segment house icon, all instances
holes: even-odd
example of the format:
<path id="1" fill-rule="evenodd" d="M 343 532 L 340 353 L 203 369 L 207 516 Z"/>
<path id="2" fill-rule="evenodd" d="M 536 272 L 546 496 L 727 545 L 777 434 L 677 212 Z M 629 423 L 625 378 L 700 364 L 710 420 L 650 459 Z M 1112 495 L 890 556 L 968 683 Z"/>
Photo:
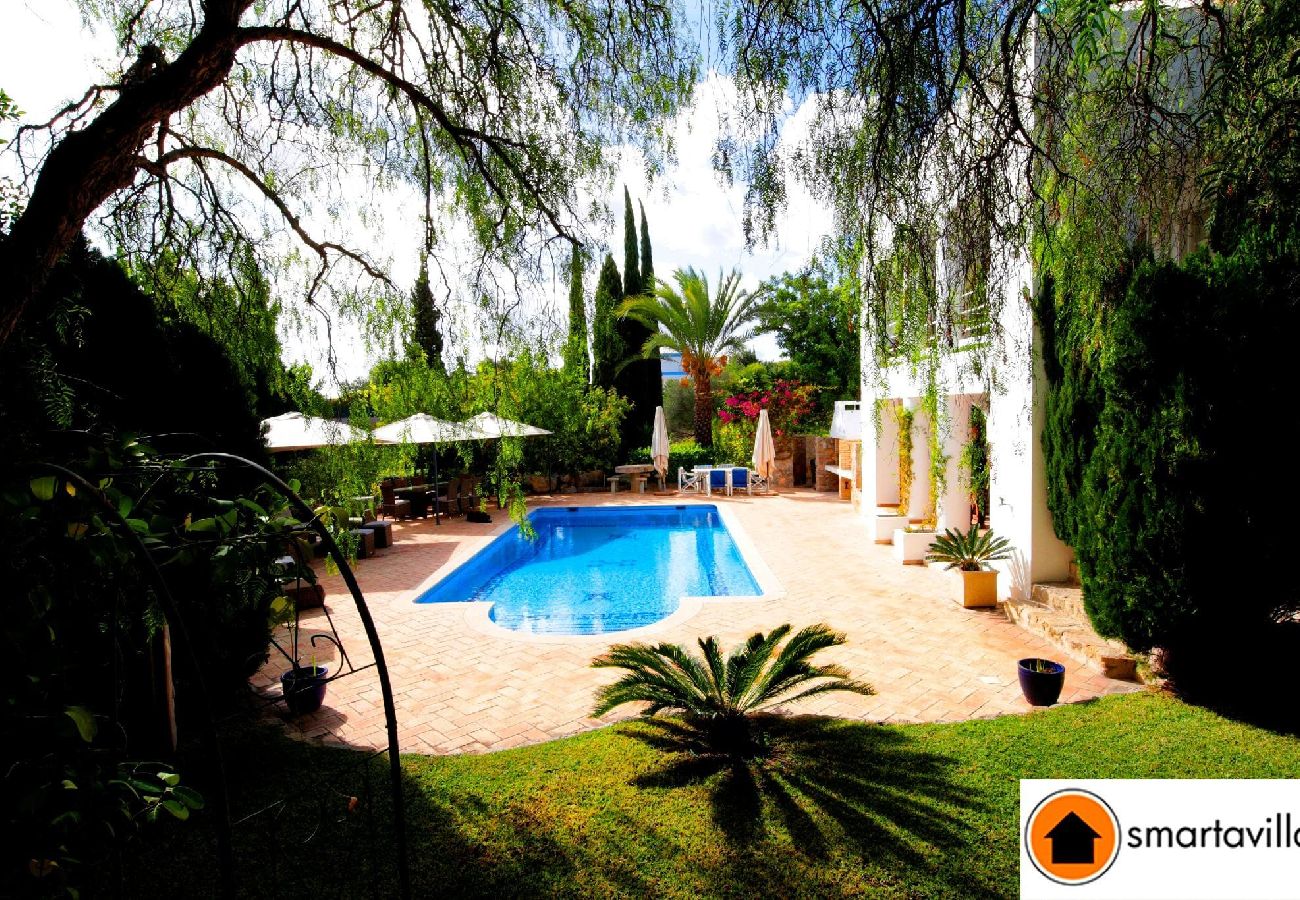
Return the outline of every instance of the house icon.
<path id="1" fill-rule="evenodd" d="M 1094 844 L 1101 836 L 1079 816 L 1073 810 L 1065 816 L 1045 835 L 1051 843 L 1051 864 L 1079 864 L 1092 865 L 1095 861 L 1095 849 Z"/>

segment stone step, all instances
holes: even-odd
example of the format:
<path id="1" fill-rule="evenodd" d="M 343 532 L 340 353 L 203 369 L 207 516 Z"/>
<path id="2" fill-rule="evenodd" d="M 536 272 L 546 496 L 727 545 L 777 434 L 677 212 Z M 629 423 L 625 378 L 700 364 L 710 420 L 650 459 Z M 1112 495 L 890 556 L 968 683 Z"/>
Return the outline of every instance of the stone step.
<path id="1" fill-rule="evenodd" d="M 1004 613 L 1020 627 L 1049 641 L 1075 660 L 1111 678 L 1127 680 L 1137 680 L 1136 662 L 1121 643 L 1099 637 L 1086 620 L 1080 620 L 1060 610 L 1035 603 L 1010 600 L 1002 604 Z"/>
<path id="2" fill-rule="evenodd" d="M 1031 598 L 1034 603 L 1059 611 L 1081 622 L 1087 623 L 1089 619 L 1084 605 L 1082 587 L 1066 582 L 1033 584 Z"/>

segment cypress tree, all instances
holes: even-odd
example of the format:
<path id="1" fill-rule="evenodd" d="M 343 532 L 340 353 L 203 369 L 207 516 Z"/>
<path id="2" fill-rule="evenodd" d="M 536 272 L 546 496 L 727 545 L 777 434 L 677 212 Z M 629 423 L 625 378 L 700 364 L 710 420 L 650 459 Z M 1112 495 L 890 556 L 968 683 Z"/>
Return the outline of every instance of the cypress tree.
<path id="1" fill-rule="evenodd" d="M 627 353 L 617 327 L 615 311 L 623 299 L 623 288 L 618 269 L 611 255 L 607 254 L 600 272 L 595 295 L 592 350 L 593 360 L 592 383 L 603 388 L 614 387 L 615 373 Z"/>
<path id="2" fill-rule="evenodd" d="M 651 246 L 643 203 L 638 201 L 640 212 L 640 248 L 639 271 L 641 289 L 643 293 L 652 293 L 655 289 L 655 280 Z"/>
<path id="3" fill-rule="evenodd" d="M 568 335 L 564 350 L 564 371 L 577 375 L 584 383 L 589 381 L 590 373 L 590 359 L 588 349 L 587 320 L 583 288 L 584 256 L 580 248 L 575 245 L 572 250 L 569 272 L 570 281 Z"/>
<path id="4" fill-rule="evenodd" d="M 641 359 L 642 348 L 652 333 L 650 328 L 632 318 L 623 318 L 618 323 L 619 334 L 625 348 L 625 363 L 615 379 L 615 388 L 633 404 L 624 423 L 621 452 L 625 458 L 632 449 L 650 444 L 655 409 L 662 401 L 662 378 L 658 359 Z M 649 241 L 642 207 L 642 233 L 638 241 L 630 195 L 625 187 L 624 247 L 626 264 L 630 271 L 634 266 L 638 275 L 634 278 L 624 274 L 625 296 L 632 296 L 653 290 L 652 264 L 647 266 L 650 259 Z M 642 251 L 638 261 L 638 242 Z"/>
<path id="5" fill-rule="evenodd" d="M 412 291 L 411 299 L 414 319 L 413 340 L 410 351 L 421 350 L 430 367 L 440 370 L 444 370 L 442 355 L 444 341 L 439 328 L 440 313 L 437 308 L 430 288 L 426 266 L 422 260 L 418 278 Z"/>
<path id="6" fill-rule="evenodd" d="M 630 195 L 625 184 L 624 248 L 623 293 L 625 297 L 630 297 L 642 292 L 642 287 L 638 257 L 638 239 L 633 211 L 631 205 Z M 628 349 L 634 351 L 639 351 L 639 345 Z"/>

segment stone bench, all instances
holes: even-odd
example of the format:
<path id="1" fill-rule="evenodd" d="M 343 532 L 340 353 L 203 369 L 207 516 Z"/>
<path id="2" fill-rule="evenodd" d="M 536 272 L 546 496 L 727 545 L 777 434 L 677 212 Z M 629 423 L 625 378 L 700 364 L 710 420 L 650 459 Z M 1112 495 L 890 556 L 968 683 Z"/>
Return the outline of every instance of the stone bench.
<path id="1" fill-rule="evenodd" d="M 607 478 L 606 480 L 609 484 L 610 493 L 617 493 L 618 487 L 621 482 L 626 483 L 625 476 L 620 475 L 616 475 Z"/>

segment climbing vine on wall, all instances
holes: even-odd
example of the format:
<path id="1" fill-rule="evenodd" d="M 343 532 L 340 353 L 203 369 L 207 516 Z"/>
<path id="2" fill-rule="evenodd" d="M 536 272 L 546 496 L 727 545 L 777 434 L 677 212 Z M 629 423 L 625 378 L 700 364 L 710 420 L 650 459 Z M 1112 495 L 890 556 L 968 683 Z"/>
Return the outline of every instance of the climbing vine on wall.
<path id="1" fill-rule="evenodd" d="M 920 525 L 925 531 L 937 528 L 939 503 L 946 488 L 948 457 L 942 453 L 943 435 L 947 425 L 943 412 L 937 381 L 930 379 L 925 386 L 925 392 L 921 399 L 921 407 L 926 417 L 929 458 L 929 488 L 928 507 Z"/>
<path id="2" fill-rule="evenodd" d="M 914 413 L 901 404 L 894 404 L 894 414 L 897 422 L 899 450 L 898 458 L 899 514 L 906 516 L 909 510 L 913 477 L 913 437 L 912 432 Z"/>
<path id="3" fill-rule="evenodd" d="M 975 514 L 974 519 L 981 528 L 986 526 L 989 509 L 991 481 L 986 415 L 981 407 L 973 404 L 970 410 L 970 430 L 969 439 L 963 446 L 959 460 L 959 466 L 964 486 L 970 491 L 970 500 Z"/>

